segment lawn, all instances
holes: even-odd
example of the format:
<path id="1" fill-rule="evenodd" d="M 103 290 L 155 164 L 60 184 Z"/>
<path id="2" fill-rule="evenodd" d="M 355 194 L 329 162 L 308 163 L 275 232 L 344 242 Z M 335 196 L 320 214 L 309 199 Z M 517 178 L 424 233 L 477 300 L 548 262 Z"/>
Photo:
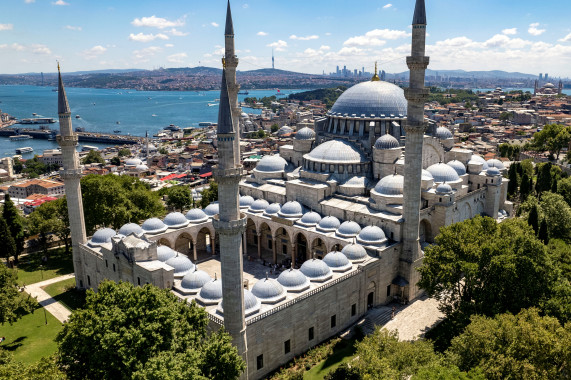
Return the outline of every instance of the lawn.
<path id="1" fill-rule="evenodd" d="M 2 343 L 2 347 L 13 354 L 16 361 L 20 361 L 26 364 L 31 364 L 36 362 L 41 358 L 55 353 L 57 347 L 54 340 L 57 334 L 62 328 L 62 324 L 48 312 L 45 313 L 48 323 L 46 326 L 45 322 L 44 311 L 41 307 L 36 309 L 33 313 L 26 315 L 12 325 L 6 323 L 0 326 L 0 336 L 4 336 L 7 340 Z"/>
<path id="2" fill-rule="evenodd" d="M 355 340 L 341 340 L 334 348 L 333 354 L 313 367 L 308 371 L 304 373 L 304 380 L 321 380 L 331 371 L 335 370 L 340 365 L 353 359 L 356 351 L 355 344 Z"/>
<path id="3" fill-rule="evenodd" d="M 75 289 L 75 278 L 69 279 L 57 282 L 44 287 L 43 288 L 48 294 L 67 308 L 72 311 L 83 306 L 85 302 L 85 292 Z"/>
<path id="4" fill-rule="evenodd" d="M 47 261 L 41 268 L 43 254 L 42 252 L 30 254 L 21 258 L 17 271 L 19 285 L 36 283 L 45 280 L 71 273 L 73 273 L 73 265 L 71 253 L 66 254 L 64 248 L 58 248 L 49 251 L 49 255 Z"/>

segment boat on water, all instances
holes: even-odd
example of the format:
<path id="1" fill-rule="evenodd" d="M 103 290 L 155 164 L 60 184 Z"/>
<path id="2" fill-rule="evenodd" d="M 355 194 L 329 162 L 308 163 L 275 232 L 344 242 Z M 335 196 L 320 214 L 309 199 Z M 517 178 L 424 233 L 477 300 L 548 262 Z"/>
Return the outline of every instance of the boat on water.
<path id="1" fill-rule="evenodd" d="M 120 130 L 113 130 L 114 133 L 119 133 L 122 131 Z"/>
<path id="2" fill-rule="evenodd" d="M 155 114 L 150 115 L 153 117 L 157 117 L 157 115 Z"/>
<path id="3" fill-rule="evenodd" d="M 37 116 L 37 113 L 32 113 L 33 116 Z"/>
<path id="4" fill-rule="evenodd" d="M 118 121 L 115 123 L 119 125 L 120 123 L 120 121 Z"/>
<path id="5" fill-rule="evenodd" d="M 85 130 L 85 128 L 81 127 L 76 127 L 75 130 L 77 132 L 84 132 Z"/>
<path id="6" fill-rule="evenodd" d="M 85 145 L 82 147 L 82 151 L 92 151 L 92 150 L 96 151 L 100 150 L 98 148 L 94 146 Z"/>
<path id="7" fill-rule="evenodd" d="M 75 115 L 76 120 L 77 119 L 80 119 L 80 115 Z"/>
<path id="8" fill-rule="evenodd" d="M 55 123 L 56 121 L 52 118 L 30 118 L 26 119 L 21 119 L 19 122 L 19 124 L 46 124 Z"/>
<path id="9" fill-rule="evenodd" d="M 31 147 L 22 147 L 20 148 L 16 148 L 15 150 L 16 154 L 22 154 L 29 153 L 33 152 L 33 148 Z"/>
<path id="10" fill-rule="evenodd" d="M 218 103 L 208 103 L 208 105 L 209 107 L 218 106 Z"/>
<path id="11" fill-rule="evenodd" d="M 200 127 L 208 127 L 214 125 L 214 123 L 210 122 L 199 122 L 198 125 Z"/>
<path id="12" fill-rule="evenodd" d="M 238 95 L 249 95 L 249 92 L 247 91 L 241 91 L 243 92 L 238 92 Z"/>
<path id="13" fill-rule="evenodd" d="M 175 131 L 180 131 L 181 129 L 181 128 L 173 124 L 171 124 L 163 129 L 166 129 L 164 130 Z"/>
<path id="14" fill-rule="evenodd" d="M 32 139 L 32 136 L 24 134 L 20 135 L 9 136 L 9 140 L 13 141 L 17 141 L 22 140 Z"/>

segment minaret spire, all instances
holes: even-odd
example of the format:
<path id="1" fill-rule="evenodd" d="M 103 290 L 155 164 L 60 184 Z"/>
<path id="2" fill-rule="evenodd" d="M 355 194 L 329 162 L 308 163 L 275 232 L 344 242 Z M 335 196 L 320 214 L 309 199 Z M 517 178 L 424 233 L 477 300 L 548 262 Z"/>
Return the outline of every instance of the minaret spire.
<path id="1" fill-rule="evenodd" d="M 375 61 L 375 65 L 374 74 L 371 80 L 372 81 L 379 81 L 381 80 L 378 75 L 377 61 Z"/>
<path id="2" fill-rule="evenodd" d="M 227 5 L 227 10 L 225 28 L 225 35 L 234 35 L 233 23 L 232 18 L 230 5 L 230 1 L 228 0 Z"/>
<path id="3" fill-rule="evenodd" d="M 57 65 L 58 69 L 58 114 L 63 114 L 72 112 L 70 110 L 65 90 L 61 76 L 60 65 L 58 61 Z"/>

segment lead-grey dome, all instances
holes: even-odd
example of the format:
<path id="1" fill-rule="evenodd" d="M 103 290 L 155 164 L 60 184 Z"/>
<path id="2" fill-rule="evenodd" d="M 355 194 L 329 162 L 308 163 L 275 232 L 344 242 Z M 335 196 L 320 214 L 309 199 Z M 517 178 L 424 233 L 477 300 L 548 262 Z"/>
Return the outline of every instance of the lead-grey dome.
<path id="1" fill-rule="evenodd" d="M 363 228 L 358 236 L 357 240 L 362 244 L 371 245 L 377 245 L 382 243 L 386 241 L 386 237 L 383 231 L 380 227 L 374 226 L 368 226 Z"/>
<path id="2" fill-rule="evenodd" d="M 179 212 L 171 212 L 164 218 L 163 223 L 169 227 L 170 228 L 179 228 L 184 227 L 189 224 L 189 220 L 181 213 Z"/>
<path id="3" fill-rule="evenodd" d="M 348 259 L 342 252 L 336 251 L 331 251 L 323 258 L 323 262 L 328 266 L 335 272 L 343 272 L 348 270 L 352 268 L 352 264 Z"/>
<path id="4" fill-rule="evenodd" d="M 167 226 L 160 219 L 156 218 L 151 218 L 147 220 L 142 224 L 142 229 L 143 229 L 145 233 L 152 234 L 163 232 L 167 229 Z"/>
<path id="5" fill-rule="evenodd" d="M 320 215 L 316 212 L 311 211 L 304 214 L 301 219 L 297 221 L 297 223 L 307 227 L 311 227 L 317 225 L 321 220 L 322 219 Z"/>
<path id="6" fill-rule="evenodd" d="M 98 230 L 93 234 L 93 235 L 89 243 L 89 245 L 94 246 L 98 246 L 102 244 L 110 243 L 111 242 L 111 238 L 115 236 L 117 234 L 116 231 L 110 228 L 103 228 Z"/>
<path id="7" fill-rule="evenodd" d="M 177 255 L 167 260 L 165 263 L 170 266 L 174 268 L 174 277 L 181 277 L 187 274 L 189 271 L 194 270 L 194 265 L 189 258 L 184 255 L 176 253 Z"/>
<path id="8" fill-rule="evenodd" d="M 213 279 L 205 271 L 199 270 L 195 266 L 194 270 L 186 274 L 183 278 L 181 282 L 181 287 L 185 289 L 196 290 L 203 287 L 207 283 Z"/>
<path id="9" fill-rule="evenodd" d="M 491 159 L 487 161 L 488 167 L 494 167 L 500 170 L 504 170 L 505 169 L 505 165 L 500 160 L 496 159 Z"/>
<path id="10" fill-rule="evenodd" d="M 440 183 L 436 188 L 436 193 L 439 194 L 448 195 L 446 194 L 451 194 L 453 190 L 452 191 L 452 187 L 449 184 L 445 183 Z"/>
<path id="11" fill-rule="evenodd" d="M 376 149 L 380 149 L 382 150 L 399 148 L 401 146 L 400 145 L 397 139 L 393 136 L 389 134 L 385 134 L 377 139 L 374 146 Z"/>
<path id="12" fill-rule="evenodd" d="M 254 203 L 254 198 L 248 195 L 244 195 L 246 196 L 240 196 L 239 200 L 239 204 L 240 208 L 249 208 L 252 203 Z"/>
<path id="13" fill-rule="evenodd" d="M 483 165 L 482 170 L 487 170 L 489 166 L 485 159 L 482 157 L 478 155 L 473 154 L 470 159 L 469 165 L 471 162 L 475 162 L 480 163 Z"/>
<path id="14" fill-rule="evenodd" d="M 274 215 L 278 213 L 281 209 L 281 205 L 278 203 L 271 203 L 264 211 L 264 215 Z"/>
<path id="15" fill-rule="evenodd" d="M 276 303 L 286 298 L 286 292 L 281 284 L 277 281 L 273 279 L 266 278 L 256 282 L 253 286 L 251 291 L 253 295 L 262 300 L 262 303 Z"/>
<path id="16" fill-rule="evenodd" d="M 291 127 L 287 126 L 283 126 L 277 131 L 277 135 L 280 136 L 286 135 L 293 132 L 293 130 Z"/>
<path id="17" fill-rule="evenodd" d="M 269 207 L 269 203 L 265 200 L 263 199 L 259 199 L 255 201 L 250 205 L 249 210 L 251 212 L 257 213 L 262 212 L 268 208 Z"/>
<path id="18" fill-rule="evenodd" d="M 351 261 L 356 263 L 364 261 L 366 259 L 367 255 L 365 248 L 360 245 L 356 244 L 353 243 L 348 245 L 343 248 L 341 252 Z"/>
<path id="19" fill-rule="evenodd" d="M 455 169 L 448 165 L 443 163 L 440 163 L 429 166 L 427 169 L 433 176 L 435 182 L 455 182 L 460 180 L 459 176 Z"/>
<path id="20" fill-rule="evenodd" d="M 422 180 L 426 181 L 430 180 L 434 180 L 434 178 L 430 172 L 424 169 L 422 169 L 421 178 Z"/>
<path id="21" fill-rule="evenodd" d="M 375 187 L 374 191 L 381 195 L 394 196 L 403 195 L 404 178 L 402 175 L 394 174 L 385 177 L 380 180 Z"/>
<path id="22" fill-rule="evenodd" d="M 244 308 L 245 316 L 249 316 L 259 311 L 261 305 L 259 300 L 253 295 L 251 291 L 245 289 L 243 290 L 244 298 Z M 223 299 L 220 303 L 218 311 L 223 315 Z"/>
<path id="23" fill-rule="evenodd" d="M 452 160 L 447 163 L 447 165 L 451 166 L 456 171 L 459 176 L 467 174 L 466 173 L 466 168 L 463 163 L 457 160 Z"/>
<path id="24" fill-rule="evenodd" d="M 286 218 L 297 218 L 302 217 L 303 213 L 303 209 L 300 203 L 296 201 L 290 201 L 288 202 L 287 202 L 282 206 L 280 211 L 278 212 L 279 216 Z"/>
<path id="25" fill-rule="evenodd" d="M 291 268 L 281 273 L 277 280 L 278 282 L 290 292 L 299 292 L 307 289 L 311 285 L 308 279 L 300 270 Z"/>
<path id="26" fill-rule="evenodd" d="M 441 126 L 437 128 L 435 132 L 435 137 L 439 138 L 440 139 L 449 139 L 453 138 L 453 134 L 452 133 L 448 128 Z"/>
<path id="27" fill-rule="evenodd" d="M 134 233 L 138 236 L 139 236 L 144 232 L 142 228 L 137 224 L 133 223 L 127 223 L 120 228 L 118 234 L 126 236 L 131 235 L 129 234 Z"/>
<path id="28" fill-rule="evenodd" d="M 333 106 L 330 113 L 334 115 L 344 115 L 346 114 L 350 116 L 354 114 L 360 117 L 363 113 L 366 117 L 382 117 L 380 115 L 402 117 L 407 115 L 407 102 L 404 96 L 404 91 L 399 87 L 393 84 L 382 81 L 367 81 L 353 86 L 345 91 L 338 99 Z"/>
<path id="29" fill-rule="evenodd" d="M 284 171 L 287 165 L 287 161 L 279 155 L 266 155 L 256 164 L 255 170 L 262 172 L 280 172 Z"/>
<path id="30" fill-rule="evenodd" d="M 157 247 L 157 256 L 159 261 L 164 262 L 176 256 L 177 252 L 167 246 L 162 245 Z"/>
<path id="31" fill-rule="evenodd" d="M 304 275 L 310 279 L 310 281 L 321 282 L 328 280 L 332 277 L 332 271 L 326 263 L 321 260 L 317 259 L 312 259 L 304 262 L 301 267 L 300 270 Z"/>
<path id="32" fill-rule="evenodd" d="M 489 176 L 496 176 L 501 175 L 501 174 L 498 168 L 494 167 L 489 167 L 486 171 L 486 175 Z"/>
<path id="33" fill-rule="evenodd" d="M 309 140 L 314 139 L 316 134 L 315 134 L 314 130 L 307 127 L 305 127 L 301 129 L 296 133 L 295 139 L 300 140 Z"/>
<path id="34" fill-rule="evenodd" d="M 219 213 L 219 204 L 218 202 L 214 202 L 210 204 L 204 209 L 204 213 L 208 216 L 211 217 Z"/>
<path id="35" fill-rule="evenodd" d="M 339 139 L 333 139 L 325 142 L 319 145 L 303 157 L 309 160 L 322 163 L 359 163 L 367 161 L 365 157 L 355 145 L 347 141 Z"/>
<path id="36" fill-rule="evenodd" d="M 199 295 L 203 300 L 208 301 L 217 301 L 222 299 L 222 281 L 215 279 L 206 283 L 201 289 Z"/>
<path id="37" fill-rule="evenodd" d="M 336 230 L 340 227 L 340 222 L 336 217 L 332 216 L 326 216 L 320 221 L 316 229 L 322 232 L 332 232 Z"/>
<path id="38" fill-rule="evenodd" d="M 359 233 L 361 231 L 361 227 L 356 222 L 352 221 L 344 221 L 339 227 L 336 232 L 336 236 L 337 235 L 344 238 L 356 237 Z"/>
<path id="39" fill-rule="evenodd" d="M 186 218 L 192 223 L 199 223 L 208 220 L 208 216 L 205 214 L 203 210 L 197 208 L 189 210 L 186 214 Z"/>
<path id="40" fill-rule="evenodd" d="M 126 166 L 135 167 L 139 165 L 142 165 L 142 161 L 139 159 L 135 158 L 131 158 L 126 160 L 124 165 Z"/>

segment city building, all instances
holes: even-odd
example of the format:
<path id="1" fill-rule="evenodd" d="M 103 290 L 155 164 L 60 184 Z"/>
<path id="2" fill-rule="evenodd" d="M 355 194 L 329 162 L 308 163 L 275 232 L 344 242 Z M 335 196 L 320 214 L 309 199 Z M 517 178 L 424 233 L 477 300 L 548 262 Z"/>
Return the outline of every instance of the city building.
<path id="1" fill-rule="evenodd" d="M 11 198 L 26 198 L 33 194 L 40 194 L 48 196 L 61 197 L 65 196 L 65 188 L 62 182 L 44 179 L 33 179 L 10 185 L 8 189 L 8 193 Z"/>

